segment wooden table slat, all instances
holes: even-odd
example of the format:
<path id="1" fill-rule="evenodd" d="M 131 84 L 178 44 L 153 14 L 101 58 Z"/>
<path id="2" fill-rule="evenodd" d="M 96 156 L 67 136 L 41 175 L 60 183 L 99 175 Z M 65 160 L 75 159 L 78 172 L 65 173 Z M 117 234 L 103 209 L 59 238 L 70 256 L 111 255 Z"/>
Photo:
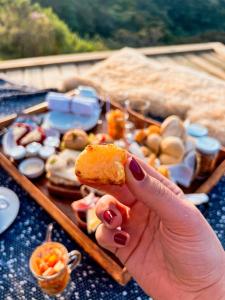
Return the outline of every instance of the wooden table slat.
<path id="1" fill-rule="evenodd" d="M 199 66 L 203 69 L 210 74 L 219 78 L 225 80 L 225 72 L 211 63 L 207 61 L 199 56 L 196 56 L 192 54 L 187 54 L 189 55 L 186 55 L 189 60 Z"/>

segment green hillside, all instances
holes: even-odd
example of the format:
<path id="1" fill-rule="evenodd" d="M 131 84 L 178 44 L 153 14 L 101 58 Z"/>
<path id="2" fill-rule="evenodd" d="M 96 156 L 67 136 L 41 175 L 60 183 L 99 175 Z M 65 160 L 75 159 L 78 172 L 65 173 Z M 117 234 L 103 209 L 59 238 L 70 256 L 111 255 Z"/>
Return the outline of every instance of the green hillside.
<path id="1" fill-rule="evenodd" d="M 225 0 L 130 0 L 50 0 L 37 0 L 42 6 L 50 6 L 69 27 L 72 31 L 77 32 L 83 37 L 90 38 L 98 36 L 103 40 L 108 47 L 120 47 L 125 45 L 134 46 L 147 46 L 161 44 L 165 44 L 206 41 L 225 41 Z"/>

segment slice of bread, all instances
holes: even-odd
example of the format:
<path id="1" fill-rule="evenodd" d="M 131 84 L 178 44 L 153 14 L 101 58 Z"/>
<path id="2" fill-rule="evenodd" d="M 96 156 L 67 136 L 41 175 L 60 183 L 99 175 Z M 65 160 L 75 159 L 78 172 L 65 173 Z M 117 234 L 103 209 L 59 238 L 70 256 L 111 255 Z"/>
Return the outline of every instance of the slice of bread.
<path id="1" fill-rule="evenodd" d="M 78 157 L 76 161 L 75 168 L 75 173 L 78 178 L 82 181 L 86 183 L 109 184 L 117 185 L 121 185 L 125 183 L 125 172 L 124 167 L 127 158 L 127 154 L 125 150 L 120 148 L 113 144 L 108 144 L 106 145 L 88 145 L 84 150 Z"/>

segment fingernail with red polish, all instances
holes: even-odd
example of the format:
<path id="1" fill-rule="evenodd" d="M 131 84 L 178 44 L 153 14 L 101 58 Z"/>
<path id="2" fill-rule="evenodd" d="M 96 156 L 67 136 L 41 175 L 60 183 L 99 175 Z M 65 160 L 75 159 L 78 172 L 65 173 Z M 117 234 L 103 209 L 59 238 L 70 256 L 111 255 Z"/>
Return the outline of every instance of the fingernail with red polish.
<path id="1" fill-rule="evenodd" d="M 103 217 L 106 223 L 107 222 L 109 224 L 111 224 L 113 220 L 116 215 L 112 210 L 107 210 L 103 213 Z"/>
<path id="2" fill-rule="evenodd" d="M 130 160 L 129 168 L 131 171 L 133 175 L 136 180 L 140 181 L 144 179 L 145 175 L 143 171 L 137 162 L 133 157 L 131 161 Z"/>
<path id="3" fill-rule="evenodd" d="M 127 240 L 127 236 L 122 233 L 116 233 L 114 236 L 114 240 L 117 244 L 125 246 L 123 245 L 125 245 Z"/>

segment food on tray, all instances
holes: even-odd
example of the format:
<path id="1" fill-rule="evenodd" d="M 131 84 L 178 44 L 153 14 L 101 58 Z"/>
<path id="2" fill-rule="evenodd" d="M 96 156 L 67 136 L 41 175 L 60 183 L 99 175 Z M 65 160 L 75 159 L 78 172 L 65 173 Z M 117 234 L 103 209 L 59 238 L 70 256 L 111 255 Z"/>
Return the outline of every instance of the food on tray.
<path id="1" fill-rule="evenodd" d="M 96 194 L 92 191 L 86 196 L 80 200 L 74 201 L 71 205 L 72 208 L 75 214 L 77 225 L 85 229 L 90 233 L 95 232 L 95 231 L 100 223 L 100 221 L 97 217 L 95 211 L 96 204 L 99 199 L 99 197 L 95 195 Z"/>
<path id="2" fill-rule="evenodd" d="M 79 179 L 88 183 L 110 184 L 121 185 L 125 183 L 125 176 L 124 165 L 126 161 L 127 157 L 126 151 L 112 144 L 106 145 L 88 145 L 85 149 L 79 156 L 76 161 L 75 168 L 75 173 Z"/>
<path id="3" fill-rule="evenodd" d="M 166 118 L 162 124 L 161 125 L 160 129 L 160 133 L 163 138 L 173 136 L 181 138 L 183 141 L 186 137 L 186 130 L 180 118 L 176 116 L 171 116 L 167 118 Z"/>
<path id="4" fill-rule="evenodd" d="M 142 129 L 141 129 L 137 131 L 134 137 L 135 141 L 139 143 L 142 143 L 145 139 L 147 135 L 147 134 L 146 130 Z"/>
<path id="5" fill-rule="evenodd" d="M 96 215 L 95 211 L 95 207 L 93 207 L 87 210 L 87 212 L 86 221 L 87 219 L 87 230 L 89 234 L 90 234 L 96 231 L 96 230 L 98 226 L 101 222 L 101 221 Z"/>
<path id="6" fill-rule="evenodd" d="M 125 113 L 118 109 L 116 109 L 108 112 L 106 116 L 108 128 L 108 133 L 112 138 L 116 140 L 119 139 L 124 138 L 125 132 Z"/>
<path id="7" fill-rule="evenodd" d="M 18 143 L 20 139 L 30 131 L 30 126 L 24 123 L 16 123 L 11 127 L 12 129 L 13 137 L 15 141 L 16 142 Z"/>
<path id="8" fill-rule="evenodd" d="M 148 157 L 151 153 L 150 149 L 148 147 L 144 146 L 142 146 L 141 149 L 142 152 L 145 157 Z"/>
<path id="9" fill-rule="evenodd" d="M 182 161 L 185 151 L 184 145 L 182 140 L 180 138 L 173 136 L 169 136 L 165 138 L 163 138 L 161 144 L 160 143 L 161 153 L 175 158 L 179 161 L 178 162 Z"/>
<path id="10" fill-rule="evenodd" d="M 77 178 L 74 173 L 74 169 L 75 163 L 76 158 L 80 152 L 68 149 L 66 149 L 59 154 L 55 154 L 48 158 L 48 159 L 45 166 L 47 172 L 46 176 L 49 180 L 51 182 L 57 185 L 72 186 L 80 186 L 80 184 Z"/>
<path id="11" fill-rule="evenodd" d="M 148 164 L 155 167 L 155 163 L 164 165 L 179 164 L 183 160 L 185 153 L 188 140 L 186 137 L 186 131 L 184 126 L 182 122 L 177 116 L 171 116 L 164 120 L 161 126 L 151 125 L 145 129 L 141 129 L 136 132 L 135 139 L 141 146 L 142 153 L 148 157 Z"/>
<path id="12" fill-rule="evenodd" d="M 160 126 L 154 125 L 150 125 L 145 131 L 147 135 L 154 134 L 152 133 L 160 134 Z"/>
<path id="13" fill-rule="evenodd" d="M 70 149 L 77 150 L 83 150 L 88 143 L 89 142 L 88 137 L 88 136 L 85 131 L 84 131 L 80 129 L 72 129 L 68 131 L 67 131 L 63 137 L 62 143 L 63 141 L 63 147 Z"/>
<path id="14" fill-rule="evenodd" d="M 47 294 L 52 295 L 58 294 L 64 290 L 68 283 L 70 279 L 70 271 L 67 266 L 68 260 L 68 253 L 66 249 L 62 244 L 55 242 L 45 242 L 40 246 L 36 248 L 31 257 L 30 262 L 30 267 L 35 276 L 41 276 L 40 280 L 37 281 L 39 285 Z"/>
<path id="15" fill-rule="evenodd" d="M 162 139 L 160 135 L 156 133 L 153 133 L 147 136 L 145 144 L 147 145 L 149 149 L 157 155 L 159 153 L 161 141 Z"/>
<path id="16" fill-rule="evenodd" d="M 23 137 L 20 139 L 19 144 L 24 146 L 30 144 L 28 143 L 37 142 L 43 143 L 41 142 L 46 138 L 44 130 L 40 127 L 38 127 L 29 132 Z"/>
<path id="17" fill-rule="evenodd" d="M 165 154 L 161 154 L 159 157 L 160 163 L 164 165 L 173 165 L 178 164 L 182 161 L 181 160 L 173 156 L 172 156 Z"/>
<path id="18" fill-rule="evenodd" d="M 95 135 L 94 134 L 90 134 L 89 136 L 89 140 L 90 144 L 108 144 L 113 143 L 113 139 L 107 134 L 103 133 L 99 133 Z"/>

